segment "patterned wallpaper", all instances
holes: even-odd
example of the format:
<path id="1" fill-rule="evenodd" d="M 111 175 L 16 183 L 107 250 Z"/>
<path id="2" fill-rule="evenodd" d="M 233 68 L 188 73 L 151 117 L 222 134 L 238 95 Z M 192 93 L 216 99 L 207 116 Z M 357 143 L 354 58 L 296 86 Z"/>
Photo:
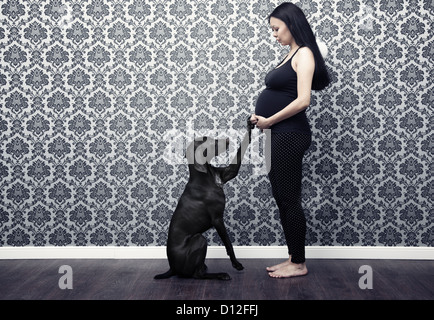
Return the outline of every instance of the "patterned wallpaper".
<path id="1" fill-rule="evenodd" d="M 186 163 L 179 154 L 188 139 L 203 132 L 234 136 L 242 135 L 244 119 L 253 110 L 256 98 L 264 87 L 264 74 L 279 62 L 285 51 L 273 40 L 266 17 L 279 2 L 264 0 L 70 0 L 6 0 L 1 2 L 0 29 L 0 136 L 0 246 L 134 246 L 165 245 L 169 220 L 188 177 Z M 328 47 L 327 63 L 333 79 L 332 85 L 322 92 L 314 92 L 308 114 L 313 132 L 313 143 L 305 158 L 303 188 L 303 200 L 308 222 L 307 245 L 338 246 L 434 246 L 433 201 L 433 76 L 434 43 L 433 38 L 433 2 L 416 0 L 358 1 L 301 0 L 296 3 L 303 8 L 316 34 Z M 259 171 L 261 142 L 251 146 L 238 177 L 225 186 L 227 201 L 225 220 L 234 245 L 284 245 L 276 205 L 271 195 L 268 177 Z M 207 233 L 210 245 L 221 244 L 215 231 Z"/>

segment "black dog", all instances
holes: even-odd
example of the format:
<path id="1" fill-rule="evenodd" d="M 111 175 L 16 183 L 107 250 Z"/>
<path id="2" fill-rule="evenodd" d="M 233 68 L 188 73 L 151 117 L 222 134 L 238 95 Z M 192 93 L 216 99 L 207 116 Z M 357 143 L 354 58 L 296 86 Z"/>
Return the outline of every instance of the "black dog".
<path id="1" fill-rule="evenodd" d="M 182 277 L 201 279 L 210 279 L 231 280 L 230 276 L 226 273 L 207 273 L 205 262 L 207 247 L 207 240 L 201 234 L 214 226 L 224 244 L 233 266 L 236 270 L 242 270 L 244 266 L 236 259 L 233 247 L 224 224 L 223 216 L 225 207 L 225 196 L 223 188 L 223 184 L 232 179 L 238 174 L 242 158 L 251 139 L 251 131 L 254 126 L 248 119 L 247 126 L 248 130 L 231 164 L 226 167 L 213 167 L 209 162 L 215 156 L 227 150 L 229 145 L 229 139 L 216 140 L 204 137 L 195 140 L 188 146 L 186 155 L 189 165 L 190 178 L 180 199 L 170 222 L 167 245 L 167 253 L 170 270 L 163 274 L 156 275 L 153 279 L 164 279 L 176 275 Z"/>

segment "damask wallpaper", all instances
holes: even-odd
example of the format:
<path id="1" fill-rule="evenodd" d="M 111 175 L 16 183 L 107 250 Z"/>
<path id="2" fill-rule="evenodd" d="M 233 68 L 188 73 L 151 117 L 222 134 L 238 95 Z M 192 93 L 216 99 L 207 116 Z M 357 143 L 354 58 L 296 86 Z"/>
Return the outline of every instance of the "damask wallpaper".
<path id="1" fill-rule="evenodd" d="M 203 132 L 234 137 L 230 152 L 224 156 L 229 160 L 243 132 L 245 119 L 254 108 L 256 98 L 264 87 L 264 75 L 280 61 L 286 51 L 273 40 L 266 16 L 281 2 L 264 0 L 25 0 L 1 1 L 0 30 L 1 149 L 0 170 L 0 246 L 138 246 L 165 245 L 170 218 L 188 178 L 187 164 L 180 154 L 188 139 Z M 433 60 L 434 54 L 433 25 L 434 9 L 432 0 L 344 0 L 338 1 L 302 0 L 295 2 L 304 10 L 316 35 L 329 48 L 326 60 L 333 82 L 325 91 L 313 92 L 308 114 L 313 133 L 313 143 L 304 160 L 303 202 L 308 222 L 307 245 L 334 246 L 434 246 L 433 181 Z M 225 186 L 227 201 L 225 221 L 234 245 L 284 245 L 277 209 L 271 194 L 268 178 L 261 169 L 262 135 L 255 131 L 256 142 L 250 147 L 239 175 Z M 220 245 L 217 234 L 211 230 L 207 235 L 210 244 Z"/>

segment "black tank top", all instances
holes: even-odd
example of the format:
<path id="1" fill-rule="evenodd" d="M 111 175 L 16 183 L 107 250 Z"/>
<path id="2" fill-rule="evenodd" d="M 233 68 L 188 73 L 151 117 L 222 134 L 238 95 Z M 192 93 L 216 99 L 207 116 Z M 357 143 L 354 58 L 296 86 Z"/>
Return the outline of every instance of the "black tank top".
<path id="1" fill-rule="evenodd" d="M 255 114 L 268 118 L 283 109 L 297 98 L 297 75 L 291 65 L 292 59 L 301 47 L 299 47 L 289 60 L 283 63 L 284 59 L 280 62 L 278 66 L 270 71 L 265 78 L 265 83 L 266 87 L 259 96 L 256 103 Z M 270 129 L 274 132 L 293 132 L 312 133 L 304 110 L 293 116 L 275 124 Z"/>

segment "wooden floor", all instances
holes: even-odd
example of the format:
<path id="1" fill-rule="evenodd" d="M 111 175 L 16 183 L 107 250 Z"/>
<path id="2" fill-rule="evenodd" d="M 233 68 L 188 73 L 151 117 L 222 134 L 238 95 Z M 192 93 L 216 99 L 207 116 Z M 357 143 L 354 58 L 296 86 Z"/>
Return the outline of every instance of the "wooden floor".
<path id="1" fill-rule="evenodd" d="M 73 260 L 0 260 L 0 300 L 7 300 L 139 300 L 325 300 L 360 300 L 364 299 L 395 300 L 407 299 L 434 300 L 434 261 L 372 260 L 335 260 L 313 259 L 306 261 L 310 273 L 304 277 L 285 279 L 271 279 L 264 268 L 281 261 L 272 259 L 248 259 L 240 260 L 246 269 L 239 272 L 232 268 L 229 259 L 211 259 L 206 261 L 210 272 L 227 272 L 233 277 L 231 281 L 183 279 L 175 277 L 164 280 L 154 280 L 153 276 L 168 269 L 167 260 L 87 259 Z M 358 274 L 361 265 L 369 265 L 373 271 L 373 289 L 359 289 L 359 279 L 365 274 Z M 59 280 L 64 274 L 58 272 L 61 265 L 69 265 L 72 269 L 72 289 L 59 289 Z"/>

